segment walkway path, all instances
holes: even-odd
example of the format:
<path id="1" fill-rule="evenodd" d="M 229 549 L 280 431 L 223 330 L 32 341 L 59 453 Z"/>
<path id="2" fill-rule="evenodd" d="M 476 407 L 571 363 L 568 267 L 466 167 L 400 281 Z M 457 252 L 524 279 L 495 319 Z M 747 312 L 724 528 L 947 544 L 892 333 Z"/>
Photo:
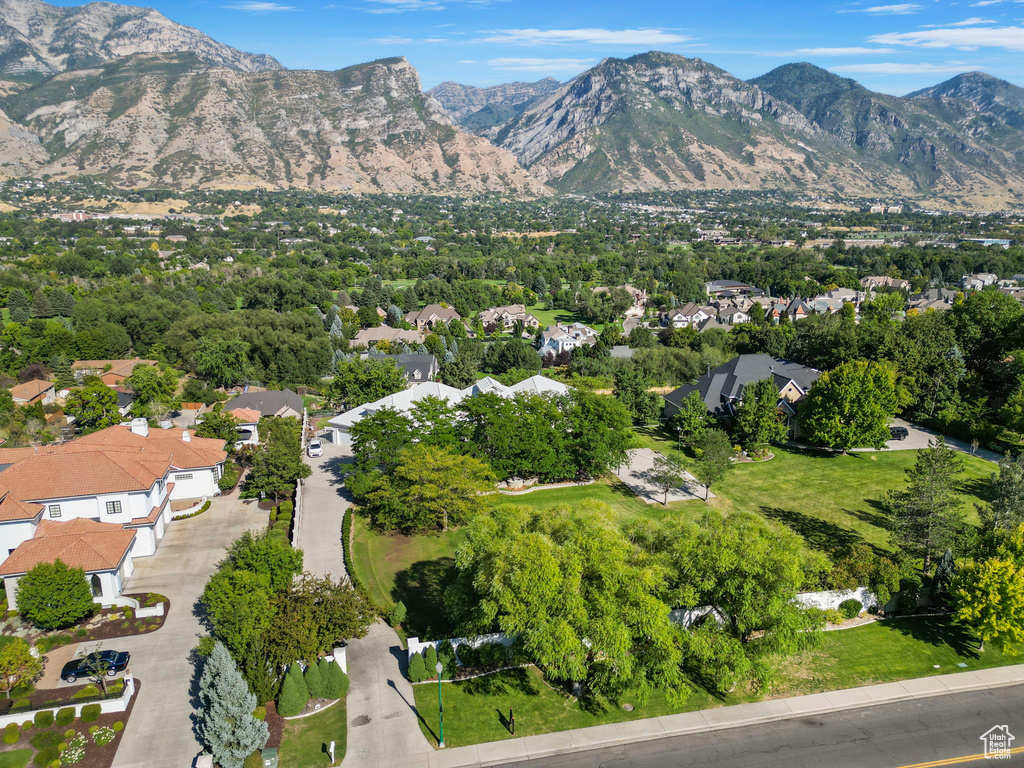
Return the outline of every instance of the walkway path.
<path id="1" fill-rule="evenodd" d="M 343 767 L 383 766 L 394 767 L 411 765 L 420 758 L 425 759 L 433 751 L 420 730 L 412 688 L 404 674 L 406 653 L 400 646 L 398 637 L 390 627 L 378 620 L 363 639 L 349 641 L 347 649 L 350 685 L 347 701 L 348 713 L 348 743 Z"/>
<path id="2" fill-rule="evenodd" d="M 171 610 L 163 627 L 153 633 L 103 642 L 106 649 L 127 650 L 132 654 L 130 669 L 142 682 L 137 702 L 114 759 L 113 768 L 180 768 L 202 751 L 193 734 L 191 689 L 194 667 L 189 655 L 204 632 L 194 611 L 197 600 L 224 553 L 225 547 L 245 530 L 258 528 L 266 523 L 266 512 L 258 509 L 256 504 L 242 504 L 236 493 L 215 500 L 208 511 L 196 517 L 171 523 L 155 555 L 135 560 L 135 571 L 124 589 L 126 593 L 158 592 L 171 600 Z M 86 653 L 90 649 L 84 644 L 79 650 Z"/>
<path id="3" fill-rule="evenodd" d="M 656 486 L 650 479 L 658 452 L 648 448 L 628 450 L 629 463 L 616 471 L 616 475 L 643 501 L 649 504 L 662 503 L 666 499 L 664 491 Z M 668 502 L 704 499 L 706 490 L 690 473 L 685 473 L 686 482 L 684 486 L 669 491 L 667 498 Z M 711 493 L 709 498 L 715 498 L 715 494 Z"/>
<path id="4" fill-rule="evenodd" d="M 304 551 L 304 569 L 318 575 L 330 575 L 336 578 L 347 578 L 342 545 L 342 524 L 344 515 L 350 504 L 343 494 L 343 478 L 352 460 L 351 454 L 339 447 L 323 440 L 323 456 L 316 458 L 305 457 L 306 462 L 311 468 L 312 474 L 303 481 L 303 507 L 295 535 L 295 546 Z"/>
<path id="5" fill-rule="evenodd" d="M 520 738 L 444 750 L 432 750 L 426 754 L 409 754 L 397 759 L 393 754 L 386 759 L 361 763 L 368 768 L 389 768 L 400 765 L 404 768 L 477 768 L 521 762 L 554 755 L 565 755 L 614 746 L 689 734 L 716 731 L 762 723 L 801 718 L 890 703 L 915 700 L 960 692 L 985 690 L 1024 683 L 1024 664 L 916 679 L 783 699 L 772 700 Z M 606 765 L 619 764 L 614 757 Z"/>

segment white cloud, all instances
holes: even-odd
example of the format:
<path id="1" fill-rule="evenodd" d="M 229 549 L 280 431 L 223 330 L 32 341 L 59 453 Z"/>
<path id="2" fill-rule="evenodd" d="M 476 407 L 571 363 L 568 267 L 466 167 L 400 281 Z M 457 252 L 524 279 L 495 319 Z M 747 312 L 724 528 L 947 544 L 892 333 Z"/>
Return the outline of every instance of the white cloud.
<path id="1" fill-rule="evenodd" d="M 540 45 L 577 44 L 606 45 L 652 46 L 686 42 L 694 38 L 657 29 L 632 29 L 614 30 L 591 28 L 542 30 L 534 29 L 503 29 L 486 32 L 480 42 L 502 44 Z"/>
<path id="2" fill-rule="evenodd" d="M 377 38 L 372 40 L 372 42 L 383 45 L 407 45 L 413 43 L 413 39 L 394 36 L 389 36 L 391 37 Z"/>
<path id="3" fill-rule="evenodd" d="M 445 6 L 436 0 L 369 0 L 369 2 L 378 4 L 378 7 L 367 9 L 368 13 L 381 14 L 400 13 L 410 11 L 440 11 L 445 9 Z"/>
<path id="4" fill-rule="evenodd" d="M 841 13 L 865 13 L 875 15 L 907 15 L 915 13 L 923 7 L 915 3 L 902 3 L 900 4 L 884 5 L 876 6 L 860 9 L 844 9 L 837 12 Z"/>
<path id="5" fill-rule="evenodd" d="M 829 67 L 832 72 L 843 73 L 877 74 L 881 75 L 892 74 L 922 74 L 945 73 L 959 73 L 965 71 L 965 66 L 956 64 L 900 63 L 862 63 Z"/>
<path id="6" fill-rule="evenodd" d="M 971 4 L 971 7 L 983 7 L 995 5 L 999 4 L 1004 0 L 980 0 Z"/>
<path id="7" fill-rule="evenodd" d="M 955 48 L 974 49 L 980 47 L 991 47 L 1024 52 L 1024 27 L 1010 26 L 1001 27 L 942 28 L 904 33 L 889 33 L 871 36 L 868 41 L 884 45 L 900 45 L 925 48 Z"/>
<path id="8" fill-rule="evenodd" d="M 274 2 L 266 2 L 254 0 L 253 1 L 236 3 L 224 6 L 225 8 L 243 11 L 256 14 L 260 14 L 276 12 L 293 11 L 298 9 L 296 7 L 281 4 Z"/>
<path id="9" fill-rule="evenodd" d="M 801 48 L 793 50 L 791 54 L 818 56 L 836 56 L 887 53 L 891 52 L 891 49 L 883 48 L 851 47 L 820 47 L 818 48 Z"/>
<path id="10" fill-rule="evenodd" d="M 936 28 L 961 27 L 983 25 L 998 23 L 996 21 L 979 17 L 972 17 L 961 21 L 944 24 L 935 24 L 923 25 L 924 28 Z"/>
<path id="11" fill-rule="evenodd" d="M 552 59 L 534 58 L 497 58 L 489 60 L 487 64 L 493 68 L 501 70 L 545 72 L 554 71 L 578 71 L 586 68 L 595 63 L 596 59 L 556 58 Z"/>

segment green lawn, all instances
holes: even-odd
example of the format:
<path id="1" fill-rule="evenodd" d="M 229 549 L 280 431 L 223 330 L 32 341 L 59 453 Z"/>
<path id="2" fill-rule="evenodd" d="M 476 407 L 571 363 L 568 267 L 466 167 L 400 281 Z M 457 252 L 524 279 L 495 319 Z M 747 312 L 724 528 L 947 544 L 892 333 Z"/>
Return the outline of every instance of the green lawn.
<path id="1" fill-rule="evenodd" d="M 535 316 L 538 320 L 542 328 L 553 325 L 580 322 L 588 325 L 598 331 L 603 330 L 605 324 L 599 323 L 589 323 L 582 316 L 577 313 L 565 310 L 557 309 L 540 309 L 547 304 L 536 304 L 527 307 L 527 311 Z"/>
<path id="2" fill-rule="evenodd" d="M 773 447 L 775 458 L 767 462 L 737 464 L 713 492 L 720 497 L 715 503 L 720 509 L 752 511 L 783 523 L 804 537 L 809 546 L 830 552 L 840 551 L 853 544 L 864 542 L 882 549 L 890 548 L 882 503 L 888 490 L 905 486 L 904 470 L 914 465 L 917 451 L 858 453 L 843 456 L 814 451 L 800 451 Z M 965 468 L 961 485 L 968 519 L 977 520 L 975 505 L 982 500 L 985 479 L 995 470 L 994 465 L 979 458 L 963 455 Z"/>
<path id="3" fill-rule="evenodd" d="M 26 748 L 5 752 L 0 752 L 0 768 L 23 768 L 28 765 L 29 761 L 33 755 L 34 750 L 30 748 Z"/>
<path id="4" fill-rule="evenodd" d="M 347 726 L 346 702 L 342 700 L 322 712 L 297 720 L 286 721 L 279 753 L 279 765 L 283 768 L 316 768 L 340 764 L 345 755 Z M 332 740 L 336 742 L 335 756 L 336 760 L 332 765 L 327 750 L 327 745 Z"/>
<path id="5" fill-rule="evenodd" d="M 974 639 L 941 617 L 890 620 L 852 629 L 824 633 L 820 647 L 779 663 L 777 684 L 767 699 L 1017 663 L 1018 659 L 988 649 L 979 659 Z M 512 738 L 506 726 L 510 706 L 516 717 L 516 736 L 531 735 L 741 703 L 759 698 L 748 692 L 716 695 L 694 684 L 681 703 L 672 703 L 660 692 L 643 704 L 627 696 L 616 703 L 600 697 L 582 704 L 569 698 L 564 691 L 550 686 L 535 667 L 527 667 L 458 683 L 444 683 L 445 745 L 456 746 Z M 437 742 L 438 714 L 436 685 L 425 684 L 413 686 L 424 735 L 433 743 Z M 623 711 L 622 704 L 633 704 L 633 712 Z"/>

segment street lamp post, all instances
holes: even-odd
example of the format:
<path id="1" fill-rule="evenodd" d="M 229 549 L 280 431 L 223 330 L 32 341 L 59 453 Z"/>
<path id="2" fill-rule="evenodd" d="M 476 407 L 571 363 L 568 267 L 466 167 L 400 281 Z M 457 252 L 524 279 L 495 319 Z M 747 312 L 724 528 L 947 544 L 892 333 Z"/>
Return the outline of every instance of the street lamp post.
<path id="1" fill-rule="evenodd" d="M 677 436 L 678 434 L 677 449 L 681 451 L 681 431 L 682 427 L 681 425 L 677 425 Z"/>
<path id="2" fill-rule="evenodd" d="M 441 677 L 444 667 L 442 663 L 438 662 L 435 668 L 437 673 L 438 683 L 439 711 L 439 721 L 440 725 L 439 730 L 439 748 L 445 748 L 443 726 L 444 709 L 443 708 L 442 692 Z"/>

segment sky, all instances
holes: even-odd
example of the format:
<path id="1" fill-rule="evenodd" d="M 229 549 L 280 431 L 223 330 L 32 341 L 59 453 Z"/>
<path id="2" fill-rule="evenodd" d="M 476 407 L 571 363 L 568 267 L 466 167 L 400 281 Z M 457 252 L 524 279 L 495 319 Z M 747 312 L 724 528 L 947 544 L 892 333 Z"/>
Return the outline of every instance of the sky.
<path id="1" fill-rule="evenodd" d="M 901 95 L 942 81 L 960 72 L 981 70 L 1024 87 L 1024 0 L 919 0 L 915 2 L 804 0 L 785 2 L 741 0 L 589 0 L 585 3 L 542 0 L 148 0 L 145 4 L 224 43 L 247 51 L 272 55 L 288 68 L 335 69 L 384 57 L 405 56 L 419 71 L 425 90 L 446 79 L 479 86 L 549 77 L 566 81 L 607 57 L 623 58 L 652 49 L 701 58 L 746 80 L 787 62 L 808 61 L 883 92 Z"/>

